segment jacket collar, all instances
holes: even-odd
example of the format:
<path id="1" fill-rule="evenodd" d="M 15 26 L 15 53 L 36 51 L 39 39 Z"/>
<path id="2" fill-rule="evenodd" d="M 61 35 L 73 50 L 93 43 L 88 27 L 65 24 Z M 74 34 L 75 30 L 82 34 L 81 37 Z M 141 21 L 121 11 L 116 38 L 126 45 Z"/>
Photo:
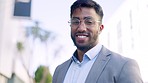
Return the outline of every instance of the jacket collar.
<path id="1" fill-rule="evenodd" d="M 99 55 L 93 65 L 89 73 L 85 82 L 86 83 L 97 83 L 97 80 L 100 76 L 103 70 L 106 66 L 106 65 L 110 59 L 109 54 L 110 56 L 111 52 L 103 46 L 99 54 Z"/>

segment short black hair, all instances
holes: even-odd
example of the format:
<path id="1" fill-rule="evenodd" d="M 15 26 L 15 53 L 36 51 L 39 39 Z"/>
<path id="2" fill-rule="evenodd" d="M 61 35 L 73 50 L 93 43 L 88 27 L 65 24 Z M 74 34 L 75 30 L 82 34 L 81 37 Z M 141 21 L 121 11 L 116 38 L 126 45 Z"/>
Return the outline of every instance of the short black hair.
<path id="1" fill-rule="evenodd" d="M 71 11 L 70 9 L 71 13 L 70 11 L 70 17 L 72 17 L 72 15 L 75 10 L 75 9 L 83 7 L 92 8 L 94 8 L 96 12 L 101 18 L 101 20 L 102 20 L 104 13 L 103 15 L 103 10 L 101 6 L 99 4 L 92 0 L 78 0 L 74 2 L 71 6 Z"/>

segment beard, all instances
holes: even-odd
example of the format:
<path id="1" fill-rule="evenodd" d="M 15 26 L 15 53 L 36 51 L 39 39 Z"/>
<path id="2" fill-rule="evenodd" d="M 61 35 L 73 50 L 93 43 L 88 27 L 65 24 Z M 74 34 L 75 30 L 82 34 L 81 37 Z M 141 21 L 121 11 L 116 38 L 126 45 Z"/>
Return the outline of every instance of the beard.
<path id="1" fill-rule="evenodd" d="M 98 33 L 94 34 L 93 36 L 89 34 L 89 41 L 88 41 L 84 43 L 87 43 L 82 45 L 78 43 L 77 44 L 76 39 L 74 34 L 73 36 L 71 32 L 71 39 L 72 39 L 74 44 L 77 48 L 78 49 L 82 51 L 86 52 L 95 46 L 98 42 Z"/>

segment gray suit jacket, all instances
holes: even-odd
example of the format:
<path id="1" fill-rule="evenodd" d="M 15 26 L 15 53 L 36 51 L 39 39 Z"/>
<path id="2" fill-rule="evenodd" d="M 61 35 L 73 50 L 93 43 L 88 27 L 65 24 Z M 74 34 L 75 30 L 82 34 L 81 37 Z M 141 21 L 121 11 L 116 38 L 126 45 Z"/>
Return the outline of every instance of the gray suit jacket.
<path id="1" fill-rule="evenodd" d="M 143 81 L 142 81 L 138 65 L 137 65 L 136 61 L 122 56 L 109 50 L 103 46 L 99 54 L 99 55 L 93 65 L 88 75 L 86 81 L 85 79 L 85 83 L 143 83 Z M 69 67 L 72 61 L 71 59 L 70 59 L 65 62 L 57 67 L 55 71 L 53 76 L 52 83 L 63 83 L 65 77 Z"/>

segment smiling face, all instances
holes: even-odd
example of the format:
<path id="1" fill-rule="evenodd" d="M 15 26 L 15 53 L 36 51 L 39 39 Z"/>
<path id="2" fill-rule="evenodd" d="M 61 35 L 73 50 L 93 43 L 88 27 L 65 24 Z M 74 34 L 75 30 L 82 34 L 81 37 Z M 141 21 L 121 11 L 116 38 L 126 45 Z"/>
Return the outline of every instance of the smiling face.
<path id="1" fill-rule="evenodd" d="M 76 19 L 80 20 L 77 22 L 80 22 L 80 24 L 74 25 L 74 23 L 72 24 L 71 22 L 71 37 L 74 43 L 78 49 L 79 50 L 86 52 L 87 51 L 93 47 L 98 43 L 98 36 L 103 29 L 104 28 L 100 21 L 99 20 L 101 19 L 99 15 L 98 17 L 98 15 L 93 8 L 88 8 L 83 7 L 79 8 L 75 9 L 75 10 L 72 15 L 71 19 Z M 91 23 L 89 26 L 90 21 Z"/>

